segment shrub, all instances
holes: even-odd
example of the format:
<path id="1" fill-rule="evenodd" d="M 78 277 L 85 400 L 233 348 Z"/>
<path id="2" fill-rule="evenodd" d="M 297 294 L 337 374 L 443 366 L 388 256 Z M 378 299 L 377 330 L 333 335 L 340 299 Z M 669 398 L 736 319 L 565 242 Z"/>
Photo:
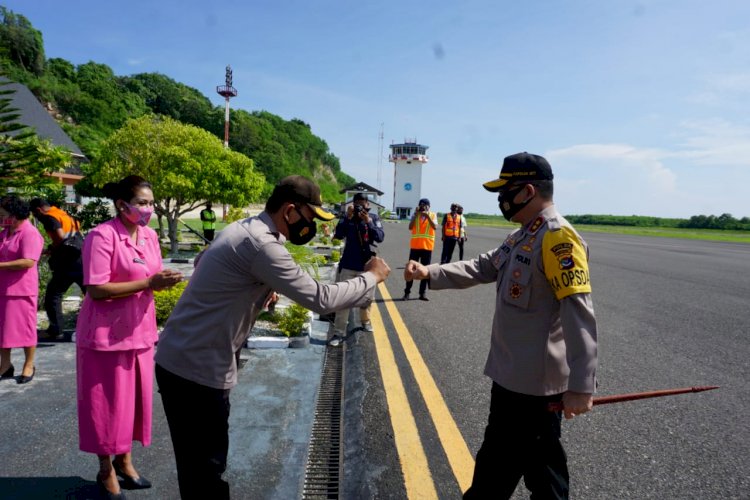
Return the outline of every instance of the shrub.
<path id="1" fill-rule="evenodd" d="M 279 319 L 278 324 L 280 330 L 288 337 L 292 337 L 301 336 L 303 332 L 303 328 L 307 322 L 308 318 L 308 310 L 299 304 L 294 303 L 285 310 L 283 314 Z"/>
<path id="2" fill-rule="evenodd" d="M 110 203 L 106 200 L 97 199 L 91 201 L 85 205 L 80 207 L 74 207 L 68 208 L 69 214 L 80 221 L 82 230 L 86 231 L 108 220 L 112 219 L 112 215 L 110 207 Z"/>
<path id="3" fill-rule="evenodd" d="M 177 303 L 187 284 L 187 281 L 182 281 L 173 287 L 168 289 L 154 292 L 157 325 L 162 325 L 166 322 Z"/>
<path id="4" fill-rule="evenodd" d="M 44 298 L 46 294 L 47 285 L 52 275 L 51 271 L 48 264 L 48 257 L 41 257 L 37 265 L 38 266 L 39 288 L 37 310 L 42 311 L 44 308 Z"/>
<path id="5" fill-rule="evenodd" d="M 247 217 L 241 208 L 231 206 L 229 209 L 226 216 L 226 222 L 229 223 L 246 218 Z"/>
<path id="6" fill-rule="evenodd" d="M 339 261 L 341 257 L 341 253 L 337 250 L 332 250 L 331 253 L 330 261 L 333 262 L 339 262 Z"/>

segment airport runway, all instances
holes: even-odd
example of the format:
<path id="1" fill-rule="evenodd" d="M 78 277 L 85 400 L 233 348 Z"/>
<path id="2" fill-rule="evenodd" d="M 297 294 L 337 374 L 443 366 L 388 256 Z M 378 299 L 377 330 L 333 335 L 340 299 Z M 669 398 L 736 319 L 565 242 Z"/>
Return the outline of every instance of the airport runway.
<path id="1" fill-rule="evenodd" d="M 622 498 L 698 498 L 707 499 L 748 498 L 750 461 L 748 369 L 750 365 L 750 246 L 737 244 L 590 233 L 582 232 L 591 249 L 590 266 L 599 331 L 600 353 L 598 374 L 600 395 L 700 385 L 721 385 L 717 391 L 599 407 L 590 414 L 564 423 L 563 433 L 570 466 L 572 497 L 583 499 Z M 483 375 L 494 303 L 494 288 L 484 285 L 461 291 L 428 291 L 429 301 L 394 302 L 473 458 L 481 442 L 489 406 L 490 381 Z M 386 395 L 372 337 L 359 334 L 348 346 L 347 490 L 347 497 L 386 498 L 403 497 L 406 493 L 393 442 L 393 425 L 387 417 Z M 448 447 L 440 437 L 415 376 L 414 365 L 394 331 L 392 319 L 382 300 L 379 306 L 402 381 L 416 423 L 437 495 L 441 498 L 458 498 L 460 487 L 446 457 Z M 408 253 L 408 232 L 405 224 L 386 224 L 386 239 L 379 252 L 394 268 L 386 284 L 388 293 L 396 300 L 403 294 L 402 268 Z M 497 246 L 509 231 L 489 228 L 470 228 L 466 258 Z M 522 484 L 513 498 L 529 498 Z M 441 244 L 438 240 L 433 257 L 439 260 Z"/>

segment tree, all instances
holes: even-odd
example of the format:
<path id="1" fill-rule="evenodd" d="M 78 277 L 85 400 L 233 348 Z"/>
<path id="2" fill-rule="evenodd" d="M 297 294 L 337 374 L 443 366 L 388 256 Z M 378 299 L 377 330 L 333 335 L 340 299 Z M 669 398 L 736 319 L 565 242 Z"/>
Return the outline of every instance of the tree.
<path id="1" fill-rule="evenodd" d="M 45 57 L 44 53 L 42 33 L 36 30 L 27 18 L 4 7 L 0 6 L 0 15 L 2 19 L 0 23 L 0 46 L 7 57 L 27 71 L 40 75 L 44 70 Z"/>
<path id="2" fill-rule="evenodd" d="M 120 129 L 112 134 L 102 145 L 99 156 L 86 170 L 95 185 L 101 186 L 107 182 L 115 182 L 128 175 L 137 174 L 145 178 L 152 184 L 156 203 L 156 214 L 167 219 L 172 254 L 178 249 L 177 231 L 178 217 L 194 209 L 207 200 L 239 206 L 243 206 L 258 200 L 265 184 L 265 176 L 255 171 L 253 161 L 245 156 L 224 148 L 222 141 L 212 134 L 195 126 L 183 124 L 170 118 L 150 115 L 130 120 Z"/>
<path id="3" fill-rule="evenodd" d="M 0 87 L 0 191 L 6 191 L 10 188 L 17 189 L 40 189 L 58 182 L 49 174 L 61 171 L 71 160 L 71 154 L 62 148 L 51 146 L 49 142 L 40 140 L 33 130 L 17 122 L 19 115 L 16 109 L 12 108 L 10 95 L 15 91 L 1 88 L 8 83 L 2 83 Z"/>

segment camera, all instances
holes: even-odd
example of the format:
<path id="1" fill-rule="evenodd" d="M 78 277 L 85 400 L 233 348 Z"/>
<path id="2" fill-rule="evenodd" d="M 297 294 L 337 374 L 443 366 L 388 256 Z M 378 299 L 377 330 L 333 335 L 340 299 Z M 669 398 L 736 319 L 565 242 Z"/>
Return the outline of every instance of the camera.
<path id="1" fill-rule="evenodd" d="M 355 204 L 353 207 L 353 214 L 358 217 L 362 217 L 366 211 L 364 207 L 360 205 Z"/>

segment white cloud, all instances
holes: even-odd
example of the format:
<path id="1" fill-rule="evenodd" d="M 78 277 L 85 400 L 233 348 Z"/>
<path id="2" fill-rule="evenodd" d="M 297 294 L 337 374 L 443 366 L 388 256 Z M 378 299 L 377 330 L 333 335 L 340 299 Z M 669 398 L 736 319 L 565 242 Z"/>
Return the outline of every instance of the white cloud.
<path id="1" fill-rule="evenodd" d="M 131 58 L 127 60 L 127 64 L 130 66 L 139 66 L 143 64 L 144 60 L 142 59 Z"/>
<path id="2" fill-rule="evenodd" d="M 672 150 L 643 148 L 627 144 L 584 144 L 553 150 L 546 153 L 555 173 L 556 201 L 564 213 L 629 214 L 675 217 L 687 217 L 691 215 L 731 213 L 737 216 L 747 216 L 750 209 L 744 189 L 750 182 L 750 125 L 733 123 L 726 120 L 715 119 L 711 120 L 684 122 L 676 135 L 679 141 Z"/>

